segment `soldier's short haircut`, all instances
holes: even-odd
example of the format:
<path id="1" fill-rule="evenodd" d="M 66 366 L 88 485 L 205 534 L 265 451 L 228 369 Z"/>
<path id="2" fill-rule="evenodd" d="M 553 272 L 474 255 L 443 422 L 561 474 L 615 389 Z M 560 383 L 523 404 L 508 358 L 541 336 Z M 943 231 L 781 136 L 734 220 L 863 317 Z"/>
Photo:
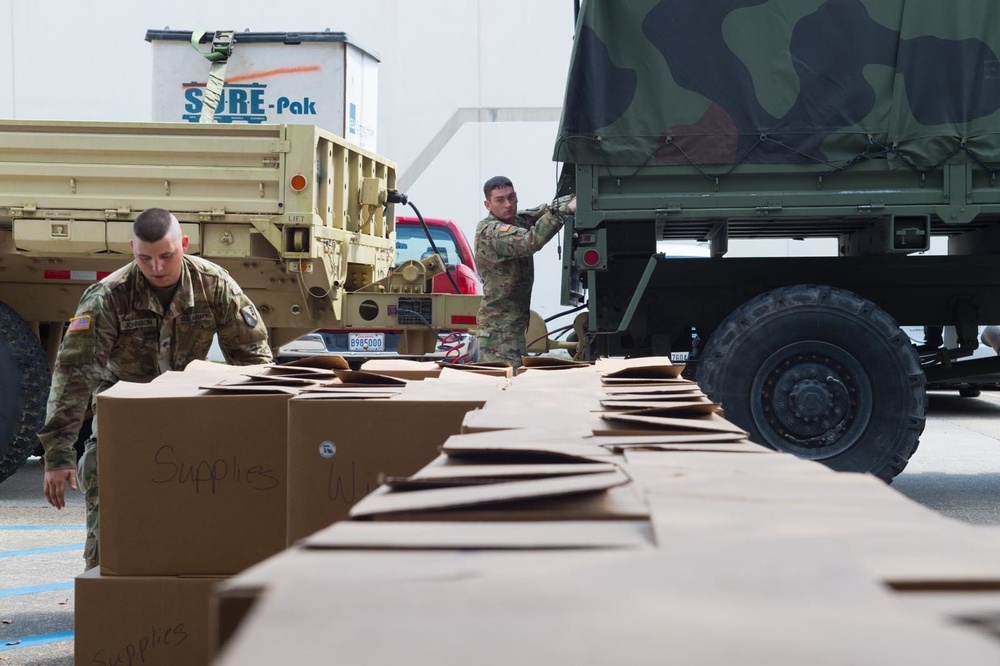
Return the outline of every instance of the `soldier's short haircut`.
<path id="1" fill-rule="evenodd" d="M 513 184 L 509 178 L 502 176 L 495 176 L 486 181 L 483 189 L 486 200 L 490 200 L 492 191 L 496 189 L 507 187 L 513 188 Z"/>
<path id="2" fill-rule="evenodd" d="M 133 236 L 145 242 L 154 243 L 159 241 L 169 234 L 176 224 L 174 216 L 167 210 L 160 208 L 150 208 L 145 210 L 137 216 L 133 224 Z"/>

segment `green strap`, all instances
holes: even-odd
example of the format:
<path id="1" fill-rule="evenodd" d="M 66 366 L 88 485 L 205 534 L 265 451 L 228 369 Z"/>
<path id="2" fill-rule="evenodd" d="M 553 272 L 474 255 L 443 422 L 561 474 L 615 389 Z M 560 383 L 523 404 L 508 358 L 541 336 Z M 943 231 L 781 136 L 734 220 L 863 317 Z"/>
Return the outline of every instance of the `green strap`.
<path id="1" fill-rule="evenodd" d="M 233 40 L 232 41 L 233 32 L 216 32 L 210 52 L 203 52 L 200 47 L 200 42 L 207 31 L 192 31 L 191 38 L 191 46 L 211 63 L 203 98 L 203 102 L 199 123 L 214 123 L 214 116 L 220 100 L 225 81 L 225 76 L 228 60 L 232 52 Z"/>

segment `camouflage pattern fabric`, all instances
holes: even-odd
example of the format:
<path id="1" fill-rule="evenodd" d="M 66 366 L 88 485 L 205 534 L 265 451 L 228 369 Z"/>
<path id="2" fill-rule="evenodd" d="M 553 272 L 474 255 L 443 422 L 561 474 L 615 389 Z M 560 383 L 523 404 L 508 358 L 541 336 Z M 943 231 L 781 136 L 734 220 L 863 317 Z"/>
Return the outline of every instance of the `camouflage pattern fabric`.
<path id="1" fill-rule="evenodd" d="M 915 2 L 911 0 L 631 0 L 627 2 L 596 1 L 583 3 L 571 60 L 564 110 L 554 157 L 558 162 L 610 166 L 684 165 L 817 164 L 841 167 L 883 156 L 889 168 L 931 167 L 943 163 L 992 163 L 1000 160 L 1000 88 L 982 83 L 993 79 L 1000 56 L 1000 4 L 992 0 L 964 0 L 960 2 Z"/>
<path id="2" fill-rule="evenodd" d="M 86 290 L 64 336 L 58 354 L 48 401 L 46 422 L 38 436 L 45 452 L 44 461 L 47 470 L 69 469 L 76 465 L 75 443 L 90 403 L 96 405 L 96 395 L 119 381 L 147 383 L 166 371 L 182 370 L 192 361 L 206 359 L 216 333 L 226 361 L 237 366 L 272 362 L 265 325 L 251 301 L 224 269 L 206 260 L 185 255 L 180 280 L 168 308 L 164 309 L 133 261 Z M 92 435 L 78 469 L 80 487 L 86 497 L 88 534 L 85 555 L 89 566 L 97 562 L 98 503 L 97 498 L 97 420 L 95 412 Z"/>
<path id="3" fill-rule="evenodd" d="M 522 365 L 521 357 L 527 352 L 525 334 L 528 324 L 534 274 L 533 255 L 558 232 L 569 212 L 567 206 L 573 196 L 568 196 L 530 210 L 520 211 L 513 223 L 505 223 L 491 214 L 478 223 L 475 238 L 475 257 L 483 282 L 483 297 L 477 317 L 477 337 L 479 348 L 479 362 L 506 361 L 516 368 Z"/>
<path id="4" fill-rule="evenodd" d="M 99 545 L 98 532 L 99 528 L 98 471 L 96 428 L 96 414 L 93 420 L 94 430 L 86 442 L 84 450 L 78 463 L 78 473 L 79 487 L 84 496 L 86 508 L 86 536 L 84 553 L 85 565 L 85 570 L 93 569 L 99 565 Z"/>

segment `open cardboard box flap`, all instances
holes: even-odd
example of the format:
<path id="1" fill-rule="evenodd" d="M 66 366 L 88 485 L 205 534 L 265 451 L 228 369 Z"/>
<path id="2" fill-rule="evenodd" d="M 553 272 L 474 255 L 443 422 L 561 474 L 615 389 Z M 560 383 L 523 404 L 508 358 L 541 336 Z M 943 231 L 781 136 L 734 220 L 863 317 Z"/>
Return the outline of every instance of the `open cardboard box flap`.
<path id="1" fill-rule="evenodd" d="M 435 361 L 444 369 L 449 369 L 462 372 L 484 374 L 494 376 L 503 377 L 509 379 L 513 377 L 513 368 L 509 363 L 505 362 L 454 363 L 445 361 Z"/>
<path id="2" fill-rule="evenodd" d="M 670 407 L 675 403 L 684 403 L 688 402 L 699 403 L 712 403 L 710 399 L 702 393 L 692 393 L 656 394 L 649 395 L 641 394 L 637 395 L 631 394 L 607 396 L 599 401 L 601 406 L 608 408 L 621 409 L 641 409 L 663 407 Z"/>
<path id="3" fill-rule="evenodd" d="M 360 391 L 355 387 L 315 387 L 302 390 L 296 399 L 319 400 L 369 400 L 393 398 L 399 396 L 400 392 L 391 390 L 375 391 Z"/>
<path id="4" fill-rule="evenodd" d="M 591 367 L 590 363 L 556 357 L 534 356 L 522 356 L 523 367 L 530 369 L 546 369 L 544 370 L 586 367 Z"/>
<path id="5" fill-rule="evenodd" d="M 620 369 L 606 374 L 602 376 L 602 381 L 606 383 L 614 383 L 619 380 L 671 380 L 679 378 L 684 369 L 685 365 L 676 365 L 657 363 L 658 364 L 637 365 Z"/>
<path id="6" fill-rule="evenodd" d="M 605 521 L 473 522 L 447 522 L 423 521 L 414 523 L 353 521 L 340 522 L 301 540 L 297 545 L 307 549 L 369 549 L 390 550 L 445 549 L 533 550 L 552 549 L 622 548 L 652 548 L 651 525 L 646 521 Z"/>
<path id="7" fill-rule="evenodd" d="M 607 473 L 588 474 L 481 485 L 402 492 L 393 492 L 383 486 L 367 496 L 350 510 L 351 519 L 370 518 L 379 514 L 401 514 L 438 510 L 475 508 L 521 500 L 537 500 L 570 495 L 602 493 L 611 488 L 628 484 L 631 480 L 624 472 L 617 470 Z"/>
<path id="8" fill-rule="evenodd" d="M 737 433 L 684 433 L 680 434 L 645 435 L 641 436 L 594 436 L 586 440 L 587 443 L 595 444 L 616 452 L 636 448 L 643 448 L 660 445 L 672 446 L 695 445 L 710 443 L 715 444 L 747 442 L 746 436 Z"/>
<path id="9" fill-rule="evenodd" d="M 377 521 L 525 521 L 602 520 L 646 520 L 649 515 L 648 508 L 638 487 L 633 484 L 625 484 L 602 491 L 553 496 L 532 497 L 472 505 L 378 513 L 365 518 Z"/>
<path id="10" fill-rule="evenodd" d="M 704 395 L 697 383 L 684 380 L 680 380 L 667 383 L 659 383 L 652 385 L 633 385 L 629 384 L 617 386 L 611 385 L 605 385 L 601 388 L 606 396 L 620 399 L 624 399 L 628 396 L 643 396 L 647 399 L 654 395 L 693 394 Z"/>
<path id="11" fill-rule="evenodd" d="M 389 386 L 406 386 L 407 380 L 365 371 L 345 370 L 334 370 L 337 379 L 345 385 Z"/>
<path id="12" fill-rule="evenodd" d="M 682 431 L 725 432 L 739 434 L 746 438 L 748 433 L 725 419 L 715 414 L 705 416 L 684 418 L 660 415 L 660 410 L 648 410 L 642 413 L 632 413 L 628 414 L 608 412 L 600 415 L 602 419 L 613 422 L 618 422 L 643 426 L 651 428 L 661 428 L 665 430 Z"/>
<path id="13" fill-rule="evenodd" d="M 508 437 L 494 437 L 486 439 L 478 439 L 472 435 L 453 436 L 446 440 L 441 450 L 450 457 L 456 458 L 515 463 L 576 461 L 581 462 L 604 462 L 612 454 L 602 447 L 586 442 L 581 438 L 573 438 L 525 439 L 518 436 L 519 430 L 498 431 Z"/>
<path id="14" fill-rule="evenodd" d="M 559 463 L 555 464 L 532 464 L 510 465 L 499 464 L 435 465 L 426 467 L 409 477 L 386 477 L 381 480 L 383 484 L 394 490 L 398 490 L 495 483 L 522 479 L 547 478 L 580 474 L 606 473 L 615 471 L 618 467 L 613 463 Z"/>
<path id="15" fill-rule="evenodd" d="M 292 368 L 326 370 L 345 370 L 350 368 L 349 363 L 342 357 L 338 355 L 318 355 L 307 357 L 284 363 L 276 367 L 288 368 Z"/>
<path id="16" fill-rule="evenodd" d="M 672 415 L 679 416 L 712 414 L 718 412 L 721 408 L 721 404 L 715 403 L 707 399 L 683 401 L 678 400 L 638 402 L 605 400 L 600 403 L 604 408 L 622 413 L 634 414 Z"/>

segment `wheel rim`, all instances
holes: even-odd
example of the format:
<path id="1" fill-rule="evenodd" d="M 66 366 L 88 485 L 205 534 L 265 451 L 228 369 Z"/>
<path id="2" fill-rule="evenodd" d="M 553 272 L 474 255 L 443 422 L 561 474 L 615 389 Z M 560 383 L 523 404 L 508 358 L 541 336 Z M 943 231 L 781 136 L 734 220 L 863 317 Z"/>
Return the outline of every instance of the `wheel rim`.
<path id="1" fill-rule="evenodd" d="M 866 373 L 861 365 L 850 353 L 835 345 L 817 341 L 803 341 L 786 346 L 772 354 L 761 367 L 754 380 L 751 393 L 751 411 L 756 424 L 766 442 L 777 449 L 805 458 L 819 460 L 835 456 L 849 449 L 863 433 L 872 413 L 872 389 Z"/>

